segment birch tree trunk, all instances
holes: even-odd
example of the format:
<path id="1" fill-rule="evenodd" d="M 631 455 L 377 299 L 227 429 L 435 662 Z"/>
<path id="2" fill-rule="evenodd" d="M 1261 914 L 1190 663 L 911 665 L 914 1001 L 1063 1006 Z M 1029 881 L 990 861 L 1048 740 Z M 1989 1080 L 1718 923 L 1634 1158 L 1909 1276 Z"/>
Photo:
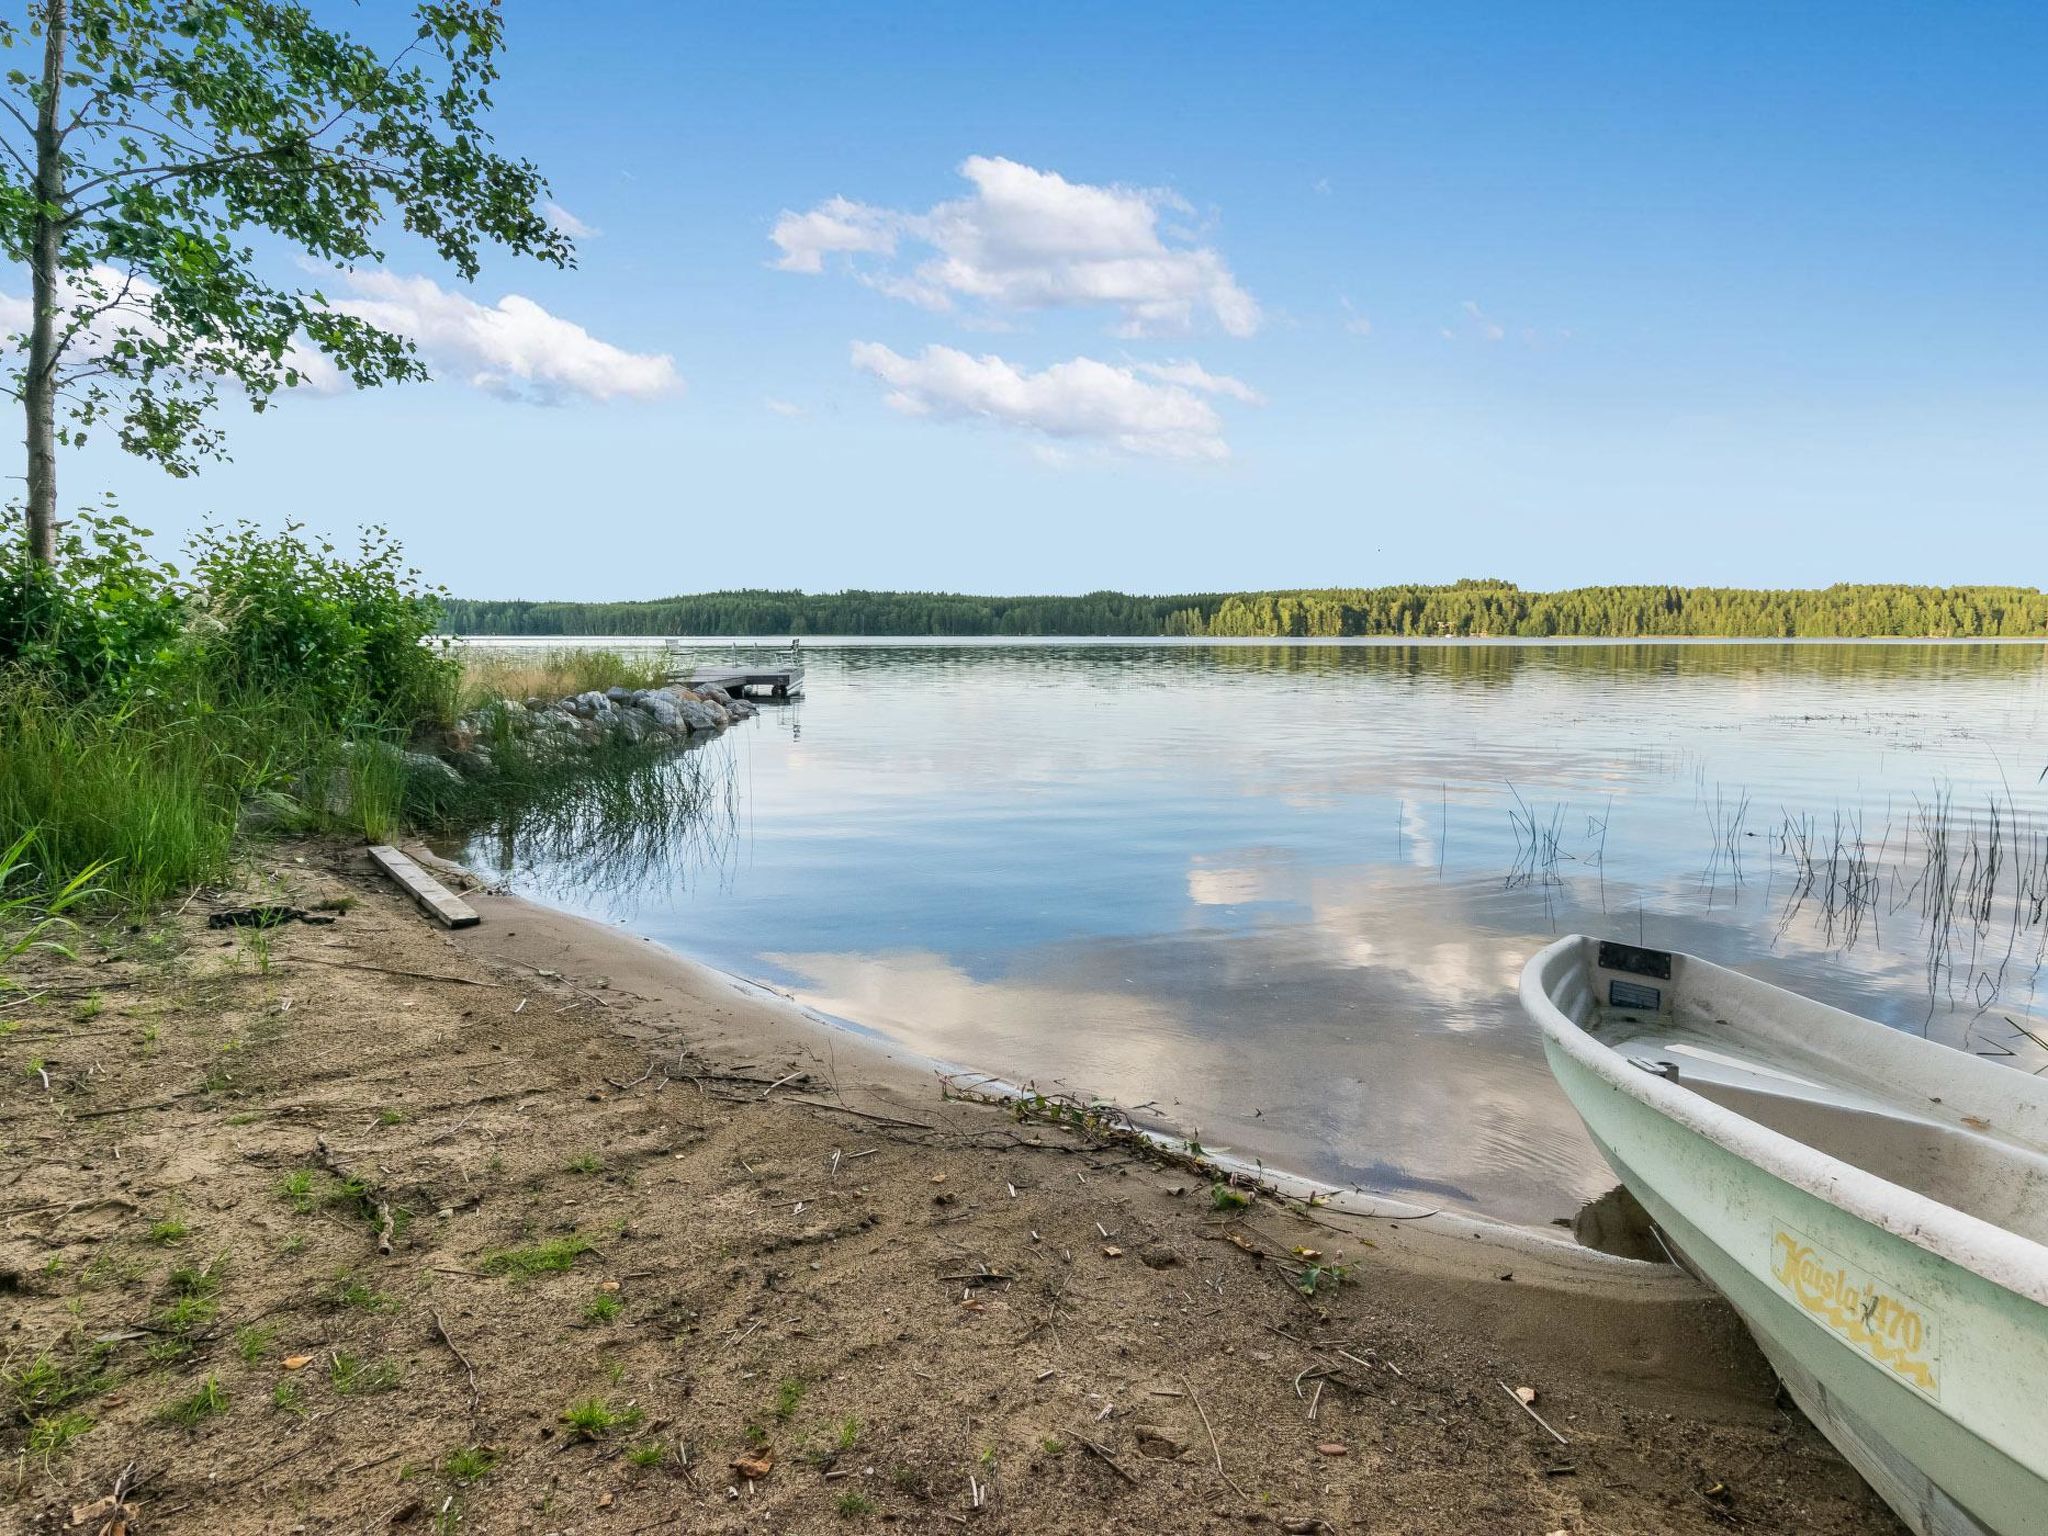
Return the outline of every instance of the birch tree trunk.
<path id="1" fill-rule="evenodd" d="M 62 209 L 65 196 L 59 106 L 68 38 L 69 0 L 45 0 L 45 53 L 35 130 L 37 212 L 34 225 L 31 263 L 33 316 L 23 392 L 27 455 L 27 530 L 30 559 L 45 566 L 54 565 L 56 554 L 56 461 L 55 416 L 59 346 L 57 330 L 61 288 Z"/>

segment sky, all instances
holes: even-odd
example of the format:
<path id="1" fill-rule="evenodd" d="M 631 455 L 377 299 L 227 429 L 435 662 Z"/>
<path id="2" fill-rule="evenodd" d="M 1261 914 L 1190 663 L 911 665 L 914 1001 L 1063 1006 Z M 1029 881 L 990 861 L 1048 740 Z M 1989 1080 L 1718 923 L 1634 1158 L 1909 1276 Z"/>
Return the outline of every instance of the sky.
<path id="1" fill-rule="evenodd" d="M 539 162 L 580 257 L 570 273 L 506 256 L 468 285 L 399 239 L 386 266 L 321 286 L 418 340 L 435 382 L 359 394 L 315 383 L 260 418 L 226 408 L 234 460 L 183 483 L 93 446 L 64 466 L 67 501 L 109 491 L 168 544 L 210 518 L 390 525 L 430 577 L 465 597 L 634 598 L 731 587 L 1180 592 L 1502 578 L 1537 588 L 1629 581 L 1766 586 L 1858 581 L 2042 583 L 2048 548 L 2048 6 L 1888 4 L 797 5 L 504 0 L 509 43 L 494 122 L 501 147 Z M 358 31 L 379 12 L 315 0 L 315 11 Z"/>

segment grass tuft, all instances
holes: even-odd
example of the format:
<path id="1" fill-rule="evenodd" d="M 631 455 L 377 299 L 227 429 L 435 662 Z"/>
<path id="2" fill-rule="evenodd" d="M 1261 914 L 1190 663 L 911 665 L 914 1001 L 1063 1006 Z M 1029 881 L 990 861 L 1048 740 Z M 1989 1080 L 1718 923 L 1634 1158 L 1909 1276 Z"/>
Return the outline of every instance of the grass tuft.
<path id="1" fill-rule="evenodd" d="M 594 1244 L 579 1233 L 525 1247 L 499 1251 L 486 1256 L 481 1266 L 486 1273 L 520 1279 L 530 1278 L 543 1274 L 569 1271 L 582 1254 L 595 1251 Z"/>
<path id="2" fill-rule="evenodd" d="M 225 1412 L 229 1405 L 229 1396 L 215 1376 L 209 1375 L 195 1391 L 185 1397 L 173 1401 L 160 1410 L 159 1418 L 164 1422 L 188 1428 L 195 1427 L 209 1417 Z"/>
<path id="3" fill-rule="evenodd" d="M 592 1397 L 573 1402 L 562 1414 L 562 1421 L 569 1426 L 573 1439 L 592 1440 L 604 1437 L 616 1430 L 634 1427 L 642 1421 L 642 1411 L 633 1405 L 615 1410 L 604 1398 Z"/>

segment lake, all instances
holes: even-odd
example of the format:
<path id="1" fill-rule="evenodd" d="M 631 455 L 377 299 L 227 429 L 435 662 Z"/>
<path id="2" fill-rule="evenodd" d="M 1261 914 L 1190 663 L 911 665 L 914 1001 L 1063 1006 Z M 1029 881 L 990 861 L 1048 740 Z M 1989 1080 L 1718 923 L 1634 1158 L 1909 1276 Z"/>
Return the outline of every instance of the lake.
<path id="1" fill-rule="evenodd" d="M 1336 1182 L 1533 1224 L 1567 1216 L 1613 1182 L 1551 1078 L 1514 992 L 1522 961 L 1555 934 L 1582 930 L 1691 951 L 2022 1070 L 2048 1068 L 2048 1009 L 2037 993 L 2048 932 L 2048 650 L 2038 644 L 866 641 L 805 640 L 806 696 L 730 731 L 688 762 L 718 785 L 714 812 L 691 838 L 568 858 L 546 828 L 502 828 L 462 850 L 469 863 L 532 894 L 635 930 L 933 1058 L 1047 1088 L 1102 1095 L 1203 1144 Z M 685 645 L 683 659 L 711 663 L 775 653 L 769 645 Z"/>

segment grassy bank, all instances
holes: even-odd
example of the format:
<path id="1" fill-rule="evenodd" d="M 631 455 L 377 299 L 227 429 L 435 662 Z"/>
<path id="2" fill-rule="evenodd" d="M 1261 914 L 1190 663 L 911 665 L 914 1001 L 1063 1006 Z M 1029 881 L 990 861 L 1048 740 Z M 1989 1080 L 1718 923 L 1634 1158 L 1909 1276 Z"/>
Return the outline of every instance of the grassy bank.
<path id="1" fill-rule="evenodd" d="M 374 529 L 346 556 L 291 529 L 271 537 L 246 528 L 198 540 L 186 573 L 150 560 L 126 523 L 83 519 L 55 573 L 0 549 L 0 851 L 0 945 L 15 945 L 49 919 L 107 906 L 142 912 L 190 888 L 224 882 L 255 838 L 311 831 L 387 840 L 405 829 L 506 824 L 526 816 L 568 815 L 585 803 L 603 820 L 683 824 L 710 792 L 701 767 L 662 768 L 660 753 L 619 740 L 562 752 L 516 728 L 526 722 L 499 701 L 659 683 L 659 667 L 608 651 L 566 649 L 532 657 L 451 650 L 432 638 L 439 602 Z M 488 771 L 458 776 L 433 755 L 458 740 Z"/>

